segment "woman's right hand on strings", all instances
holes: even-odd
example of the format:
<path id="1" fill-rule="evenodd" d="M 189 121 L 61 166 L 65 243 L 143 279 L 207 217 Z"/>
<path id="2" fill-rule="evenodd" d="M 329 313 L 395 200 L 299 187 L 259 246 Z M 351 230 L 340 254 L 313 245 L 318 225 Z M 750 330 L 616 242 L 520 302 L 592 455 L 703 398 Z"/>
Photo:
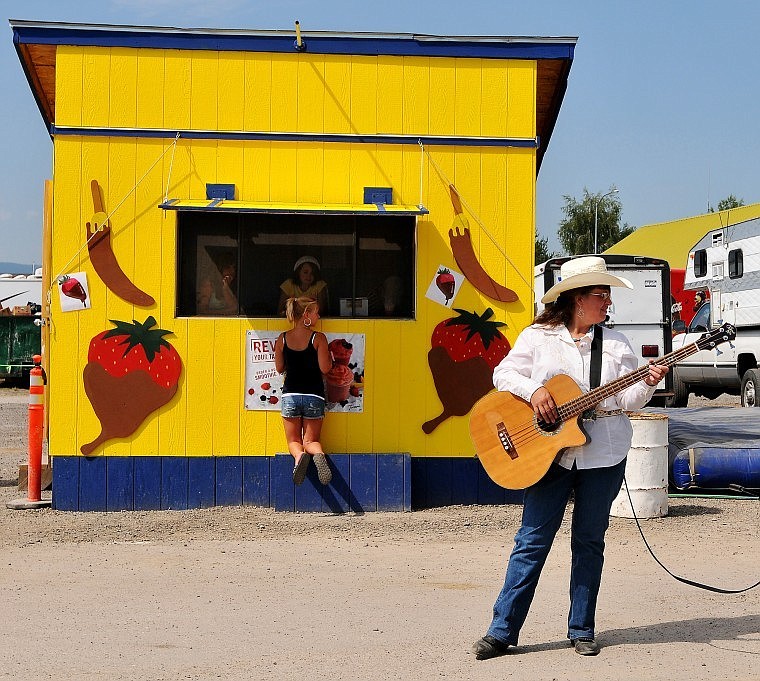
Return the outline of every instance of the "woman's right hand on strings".
<path id="1" fill-rule="evenodd" d="M 545 387 L 541 387 L 534 392 L 531 396 L 530 402 L 534 410 L 535 415 L 540 419 L 547 423 L 553 423 L 557 421 L 559 416 L 555 403 L 549 391 Z"/>

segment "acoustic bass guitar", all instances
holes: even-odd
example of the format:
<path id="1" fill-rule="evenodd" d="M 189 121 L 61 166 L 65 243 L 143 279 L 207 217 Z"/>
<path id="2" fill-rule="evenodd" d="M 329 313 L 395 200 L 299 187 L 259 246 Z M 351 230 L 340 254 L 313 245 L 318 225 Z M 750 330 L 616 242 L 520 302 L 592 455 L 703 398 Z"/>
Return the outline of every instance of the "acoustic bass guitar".
<path id="1" fill-rule="evenodd" d="M 554 376 L 545 383 L 557 406 L 559 418 L 555 423 L 547 423 L 536 416 L 530 403 L 508 392 L 492 392 L 480 399 L 473 408 L 470 419 L 470 432 L 476 453 L 490 478 L 499 485 L 508 489 L 522 489 L 534 484 L 544 476 L 557 454 L 568 448 L 585 444 L 589 439 L 581 424 L 582 417 L 605 399 L 644 379 L 650 370 L 647 364 L 604 385 L 584 393 L 571 377 L 564 375 Z M 698 340 L 655 360 L 654 364 L 670 366 L 701 350 L 713 348 L 736 337 L 735 327 L 724 323 L 720 328 L 702 335 Z"/>

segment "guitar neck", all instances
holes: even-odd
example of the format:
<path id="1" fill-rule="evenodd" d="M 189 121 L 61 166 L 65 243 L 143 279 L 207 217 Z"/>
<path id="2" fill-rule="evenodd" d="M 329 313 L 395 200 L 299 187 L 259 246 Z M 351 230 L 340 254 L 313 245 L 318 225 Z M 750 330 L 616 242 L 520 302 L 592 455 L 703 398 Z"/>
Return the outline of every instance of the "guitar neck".
<path id="1" fill-rule="evenodd" d="M 576 417 L 595 406 L 607 398 L 644 379 L 649 374 L 649 365 L 644 365 L 629 373 L 559 406 L 560 417 L 563 421 Z M 653 364 L 671 366 L 697 352 L 701 349 L 696 341 L 655 360 Z"/>

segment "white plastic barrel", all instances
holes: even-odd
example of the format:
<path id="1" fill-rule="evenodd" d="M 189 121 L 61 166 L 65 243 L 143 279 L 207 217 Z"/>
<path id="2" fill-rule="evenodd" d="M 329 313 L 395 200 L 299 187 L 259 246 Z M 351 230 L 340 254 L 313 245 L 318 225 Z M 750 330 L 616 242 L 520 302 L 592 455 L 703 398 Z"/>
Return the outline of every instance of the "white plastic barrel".
<path id="1" fill-rule="evenodd" d="M 635 412 L 628 414 L 634 431 L 627 459 L 625 477 L 628 487 L 628 494 L 624 483 L 611 508 L 610 515 L 616 517 L 633 518 L 635 513 L 636 518 L 649 518 L 666 516 L 668 511 L 667 487 L 668 483 L 668 416 L 661 414 Z"/>

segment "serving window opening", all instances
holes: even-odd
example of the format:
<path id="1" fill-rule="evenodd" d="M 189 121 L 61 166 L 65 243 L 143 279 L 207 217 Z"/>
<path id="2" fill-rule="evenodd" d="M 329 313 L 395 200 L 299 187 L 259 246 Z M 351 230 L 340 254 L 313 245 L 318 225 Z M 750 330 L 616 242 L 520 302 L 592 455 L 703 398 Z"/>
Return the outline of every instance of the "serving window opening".
<path id="1" fill-rule="evenodd" d="M 284 297 L 304 292 L 325 302 L 325 317 L 412 319 L 414 315 L 415 216 L 366 214 L 326 215 L 283 213 L 178 210 L 177 215 L 178 238 L 177 295 L 177 316 L 200 316 L 281 317 Z"/>

